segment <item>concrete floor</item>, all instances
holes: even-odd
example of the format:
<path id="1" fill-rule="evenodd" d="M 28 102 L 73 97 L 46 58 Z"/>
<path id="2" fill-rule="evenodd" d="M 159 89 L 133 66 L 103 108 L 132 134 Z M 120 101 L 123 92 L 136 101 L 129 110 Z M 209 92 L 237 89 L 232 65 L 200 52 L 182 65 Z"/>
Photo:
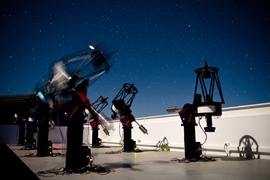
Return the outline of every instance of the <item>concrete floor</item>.
<path id="1" fill-rule="evenodd" d="M 177 151 L 157 151 L 154 149 L 139 149 L 143 152 L 121 152 L 122 147 L 112 147 L 90 148 L 93 155 L 92 166 L 101 171 L 100 173 L 93 169 L 90 171 L 83 171 L 80 173 L 69 173 L 64 170 L 65 166 L 65 145 L 53 144 L 53 151 L 54 156 L 39 157 L 35 156 L 36 149 L 25 149 L 24 146 L 10 145 L 1 145 L 0 158 L 2 179 L 8 179 L 17 178 L 31 180 L 31 179 L 62 180 L 76 179 L 109 180 L 145 180 L 149 179 L 162 180 L 193 180 L 197 179 L 202 180 L 223 180 L 227 179 L 234 180 L 259 180 L 270 179 L 270 160 L 262 159 L 241 159 L 237 157 L 227 157 L 225 153 L 223 157 L 219 156 L 204 154 L 204 156 L 216 161 L 208 161 L 188 162 L 184 161 L 184 153 Z"/>

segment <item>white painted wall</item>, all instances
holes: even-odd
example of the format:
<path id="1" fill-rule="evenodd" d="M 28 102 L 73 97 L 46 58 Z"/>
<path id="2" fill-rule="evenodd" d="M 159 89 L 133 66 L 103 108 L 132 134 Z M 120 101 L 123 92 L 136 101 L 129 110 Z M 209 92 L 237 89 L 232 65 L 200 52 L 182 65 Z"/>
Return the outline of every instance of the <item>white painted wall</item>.
<path id="1" fill-rule="evenodd" d="M 203 146 L 205 154 L 217 154 L 226 155 L 225 151 L 230 150 L 232 156 L 239 156 L 238 147 L 244 147 L 248 140 L 250 141 L 253 152 L 259 152 L 262 159 L 270 159 L 270 129 L 270 103 L 258 104 L 225 108 L 222 109 L 222 116 L 218 118 L 213 117 L 213 126 L 216 127 L 216 131 L 204 133 L 200 126 L 196 126 L 196 142 L 204 143 Z M 184 130 L 178 113 L 140 118 L 135 119 L 148 130 L 148 134 L 143 134 L 136 123 L 133 121 L 132 138 L 136 143 L 139 148 L 141 147 L 155 149 L 156 144 L 165 137 L 166 137 L 172 150 L 184 151 Z M 113 146 L 111 145 L 122 146 L 122 127 L 119 120 L 113 121 L 115 130 L 110 132 L 110 136 L 108 136 L 100 129 L 99 134 L 99 138 L 101 138 L 104 145 Z M 0 126 L 0 143 L 11 144 L 16 144 L 18 137 L 18 126 Z M 66 143 L 66 127 L 55 127 L 55 129 L 49 131 L 49 138 L 54 144 L 59 143 Z M 92 140 L 92 133 L 91 128 L 88 124 L 84 126 L 83 142 L 86 144 L 91 144 Z M 199 120 L 202 128 L 206 126 L 205 118 Z M 224 143 L 230 143 L 229 149 L 224 148 Z M 197 122 L 199 125 L 199 121 L 197 118 Z M 254 157 L 258 157 L 256 153 Z"/>
<path id="2" fill-rule="evenodd" d="M 204 143 L 203 148 L 209 153 L 216 153 L 226 155 L 225 150 L 230 150 L 232 156 L 239 156 L 238 147 L 243 148 L 249 139 L 253 152 L 260 152 L 260 158 L 270 158 L 270 139 L 269 141 L 270 133 L 270 103 L 264 103 L 262 104 L 257 104 L 245 106 L 232 107 L 228 108 L 223 108 L 221 117 L 213 117 L 213 126 L 217 128 L 215 132 L 206 132 L 206 135 L 199 125 L 199 119 L 197 117 L 196 136 L 196 142 Z M 171 114 L 160 116 L 155 116 L 136 119 L 138 123 L 144 126 L 148 131 L 148 135 L 140 131 L 137 124 L 133 122 L 132 138 L 136 143 L 138 147 L 145 145 L 150 146 L 148 147 L 154 146 L 165 137 L 168 139 L 170 147 L 181 150 L 184 150 L 184 130 L 178 113 Z M 119 122 L 115 122 L 115 131 L 110 131 L 111 136 L 107 136 L 102 132 L 100 132 L 100 137 L 104 143 L 119 143 L 121 140 L 120 134 L 122 133 L 121 125 L 119 130 Z M 200 120 L 202 128 L 206 127 L 206 122 L 204 118 Z M 223 147 L 225 143 L 229 143 L 230 145 L 228 149 Z"/>

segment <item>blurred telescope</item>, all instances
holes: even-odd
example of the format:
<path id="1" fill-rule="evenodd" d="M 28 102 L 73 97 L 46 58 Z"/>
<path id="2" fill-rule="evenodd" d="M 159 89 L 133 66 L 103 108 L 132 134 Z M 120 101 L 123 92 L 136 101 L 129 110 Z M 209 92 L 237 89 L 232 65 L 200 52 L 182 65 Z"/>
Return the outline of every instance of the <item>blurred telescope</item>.
<path id="1" fill-rule="evenodd" d="M 118 116 L 118 117 L 125 116 L 131 112 L 130 108 L 133 101 L 137 92 L 138 92 L 137 88 L 134 85 L 134 84 L 125 83 L 121 89 L 115 97 L 112 102 L 112 106 L 111 109 L 113 113 L 112 118 L 113 116 L 113 119 Z M 125 99 L 129 98 L 125 103 Z"/>
<path id="2" fill-rule="evenodd" d="M 103 114 L 102 116 L 101 112 L 108 104 L 107 99 L 102 96 L 101 96 L 93 102 L 89 108 L 90 109 L 85 109 L 85 113 L 86 115 L 85 120 L 91 124 L 93 128 L 95 126 L 94 121 L 97 121 L 97 125 L 101 125 L 105 134 L 109 136 L 109 130 L 114 130 L 114 124 L 112 123 L 107 122 L 111 120 Z M 93 124 L 90 123 L 94 122 L 93 123 Z"/>
<path id="3" fill-rule="evenodd" d="M 87 80 L 89 85 L 93 84 L 97 78 L 104 74 L 104 73 L 110 69 L 110 66 L 108 62 L 112 54 L 103 49 L 102 45 L 98 45 L 95 47 L 90 45 L 85 49 L 64 57 L 54 64 L 52 71 L 51 77 L 49 81 L 45 86 L 56 95 L 65 95 L 69 93 L 72 88 L 77 84 L 83 80 Z"/>
<path id="4" fill-rule="evenodd" d="M 134 121 L 138 125 L 140 130 L 145 134 L 148 134 L 147 130 L 144 126 L 139 124 L 133 116 L 130 108 L 135 96 L 138 91 L 134 84 L 125 83 L 121 89 L 113 100 L 111 109 L 113 113 L 112 116 L 113 119 L 117 117 L 124 117 L 120 119 L 124 122 L 124 123 L 126 127 L 131 128 L 131 122 Z M 127 99 L 128 97 L 128 99 L 125 103 L 125 98 Z M 126 120 L 126 124 L 125 122 Z"/>
<path id="5" fill-rule="evenodd" d="M 70 93 L 72 89 L 76 87 L 76 85 L 86 80 L 89 86 L 102 75 L 111 68 L 107 60 L 111 57 L 112 53 L 108 53 L 101 44 L 95 47 L 91 45 L 85 49 L 64 57 L 59 61 L 55 63 L 52 69 L 51 75 L 48 82 L 41 87 L 37 88 L 37 92 L 35 96 L 31 98 L 31 105 L 30 112 L 33 114 L 37 114 L 40 110 L 50 113 L 55 106 L 56 96 L 58 96 L 58 99 Z"/>

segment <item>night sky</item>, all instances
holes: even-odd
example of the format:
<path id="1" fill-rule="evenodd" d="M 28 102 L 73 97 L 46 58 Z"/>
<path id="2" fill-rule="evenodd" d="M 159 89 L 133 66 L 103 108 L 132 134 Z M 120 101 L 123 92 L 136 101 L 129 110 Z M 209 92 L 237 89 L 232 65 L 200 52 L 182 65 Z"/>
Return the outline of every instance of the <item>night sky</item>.
<path id="1" fill-rule="evenodd" d="M 240 0 L 182 0 L 113 0 L 52 0 L 0 0 L 0 21 L 1 25 L 0 34 L 0 71 L 1 75 L 0 84 L 0 96 L 27 94 L 35 93 L 36 85 L 48 81 L 52 65 L 63 57 L 83 49 L 90 45 L 105 44 L 108 51 L 115 52 L 110 60 L 114 63 L 110 70 L 89 87 L 88 96 L 92 102 L 101 95 L 108 98 L 109 105 L 102 111 L 107 115 L 111 115 L 111 101 L 121 89 L 124 83 L 133 83 L 138 90 L 131 108 L 135 117 L 141 117 L 167 114 L 166 109 L 171 106 L 181 107 L 186 103 L 192 103 L 195 87 L 196 74 L 194 70 L 203 66 L 206 60 L 209 66 L 217 67 L 225 103 L 222 107 L 228 107 L 251 104 L 270 102 L 270 7 L 267 0 L 252 0 L 248 1 Z"/>

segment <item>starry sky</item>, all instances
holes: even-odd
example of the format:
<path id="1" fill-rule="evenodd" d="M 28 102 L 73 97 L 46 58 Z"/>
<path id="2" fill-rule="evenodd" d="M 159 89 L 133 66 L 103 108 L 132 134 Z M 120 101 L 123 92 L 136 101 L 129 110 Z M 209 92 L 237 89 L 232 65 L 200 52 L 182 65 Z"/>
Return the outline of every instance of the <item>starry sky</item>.
<path id="1" fill-rule="evenodd" d="M 195 89 L 196 74 L 194 70 L 203 66 L 206 60 L 209 66 L 217 67 L 225 103 L 221 107 L 228 107 L 260 103 L 270 102 L 270 10 L 269 2 L 265 0 L 252 0 L 248 1 L 240 0 L 113 0 L 45 0 L 0 0 L 0 40 L 0 71 L 1 75 L 0 84 L 0 96 L 27 94 L 35 93 L 35 86 L 48 80 L 52 65 L 63 57 L 83 49 L 90 45 L 105 44 L 108 50 L 114 53 L 110 60 L 114 62 L 110 70 L 102 76 L 88 88 L 88 96 L 91 102 L 101 95 L 108 98 L 109 105 L 102 112 L 107 115 L 111 115 L 111 101 L 121 89 L 124 83 L 133 83 L 138 90 L 131 107 L 134 117 L 141 117 L 168 114 L 166 109 L 171 106 L 181 107 L 186 103 L 192 103 Z"/>

